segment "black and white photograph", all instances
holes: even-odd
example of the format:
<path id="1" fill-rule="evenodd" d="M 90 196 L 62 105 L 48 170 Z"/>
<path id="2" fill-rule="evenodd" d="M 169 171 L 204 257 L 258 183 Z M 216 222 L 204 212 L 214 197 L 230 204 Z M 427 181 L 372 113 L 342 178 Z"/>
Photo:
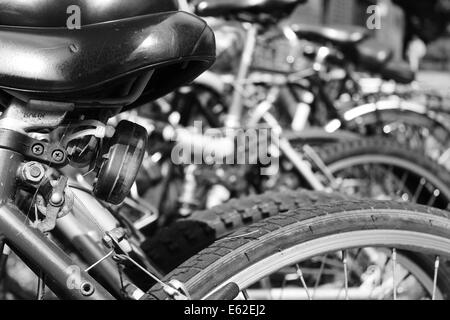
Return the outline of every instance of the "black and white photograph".
<path id="1" fill-rule="evenodd" d="M 363 300 L 450 300 L 450 0 L 0 0 L 0 301 L 1 309 L 14 301 L 47 300 L 139 300 L 151 314 L 152 305 L 181 319 L 277 319 L 283 309 L 298 311 L 312 300 L 330 301 Z M 314 303 L 315 310 L 328 309 Z"/>

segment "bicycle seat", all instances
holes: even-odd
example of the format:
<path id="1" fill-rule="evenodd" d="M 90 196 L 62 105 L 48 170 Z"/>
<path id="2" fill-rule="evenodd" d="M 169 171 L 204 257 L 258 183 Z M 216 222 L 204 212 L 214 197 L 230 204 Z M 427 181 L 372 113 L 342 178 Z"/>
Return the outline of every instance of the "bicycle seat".
<path id="1" fill-rule="evenodd" d="M 73 0 L 0 0 L 0 25 L 36 27 L 62 27 L 66 26 L 69 15 L 67 12 L 70 6 L 75 5 L 80 8 L 81 18 L 82 25 L 86 25 L 144 15 L 178 10 L 178 2 L 174 0 Z"/>
<path id="2" fill-rule="evenodd" d="M 404 84 L 409 84 L 414 81 L 416 76 L 414 71 L 411 68 L 409 64 L 404 61 L 393 61 L 386 65 L 381 69 L 380 73 L 383 78 L 387 80 L 392 80 L 399 83 Z"/>
<path id="3" fill-rule="evenodd" d="M 233 0 L 201 0 L 197 2 L 196 9 L 196 13 L 201 16 L 212 16 L 210 17 L 233 15 L 244 13 L 253 14 L 270 14 L 283 13 L 288 14 L 294 10 L 298 5 L 306 2 L 306 0 Z"/>
<path id="4" fill-rule="evenodd" d="M 48 98 L 74 101 L 86 97 L 87 93 L 95 96 L 100 93 L 110 98 L 108 91 L 104 88 L 123 87 L 124 82 L 133 81 L 150 71 L 154 71 L 143 95 L 150 99 L 155 99 L 194 79 L 211 66 L 215 59 L 215 42 L 213 32 L 202 19 L 181 11 L 175 12 L 159 13 L 83 26 L 80 30 L 70 30 L 64 27 L 47 28 L 0 26 L 0 55 L 5 63 L 0 63 L 0 88 L 6 89 L 23 94 L 30 98 Z M 56 3 L 62 0 L 51 0 Z"/>
<path id="5" fill-rule="evenodd" d="M 357 63 L 362 67 L 370 71 L 378 71 L 384 66 L 392 59 L 393 55 L 393 51 L 375 39 L 371 39 L 358 44 L 356 51 L 356 55 Z"/>
<path id="6" fill-rule="evenodd" d="M 295 24 L 290 26 L 299 38 L 317 42 L 328 42 L 337 45 L 341 46 L 356 45 L 369 36 L 368 32 L 364 29 L 359 27 L 351 26 L 326 26 L 303 24 Z"/>

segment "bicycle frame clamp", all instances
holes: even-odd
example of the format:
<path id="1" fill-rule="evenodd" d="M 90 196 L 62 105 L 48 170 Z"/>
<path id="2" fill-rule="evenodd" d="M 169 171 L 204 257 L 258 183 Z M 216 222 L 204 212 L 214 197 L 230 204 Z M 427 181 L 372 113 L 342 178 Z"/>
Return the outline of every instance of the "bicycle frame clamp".
<path id="1" fill-rule="evenodd" d="M 54 167 L 64 167 L 68 162 L 66 150 L 60 146 L 32 138 L 25 134 L 5 128 L 0 128 L 0 148 L 14 151 L 23 155 L 28 160 L 33 160 Z"/>

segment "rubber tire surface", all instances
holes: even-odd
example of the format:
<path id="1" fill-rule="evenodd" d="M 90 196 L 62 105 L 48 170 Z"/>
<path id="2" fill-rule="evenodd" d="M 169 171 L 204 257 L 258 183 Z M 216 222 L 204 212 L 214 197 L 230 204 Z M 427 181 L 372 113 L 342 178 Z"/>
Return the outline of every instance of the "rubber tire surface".
<path id="1" fill-rule="evenodd" d="M 189 218 L 177 221 L 169 226 L 158 230 L 154 236 L 143 243 L 142 248 L 149 258 L 163 272 L 167 273 L 197 253 L 210 245 L 215 241 L 243 227 L 280 213 L 317 203 L 324 203 L 350 198 L 336 193 L 329 194 L 304 190 L 294 191 L 289 190 L 282 193 L 270 192 L 260 195 L 254 195 L 237 199 L 233 199 L 226 203 L 207 210 L 197 211 Z"/>
<path id="2" fill-rule="evenodd" d="M 200 299 L 236 274 L 254 263 L 295 245 L 316 239 L 345 232 L 377 229 L 390 230 L 400 230 L 418 232 L 434 235 L 450 239 L 450 214 L 444 211 L 423 206 L 406 203 L 387 201 L 361 200 L 346 200 L 300 208 L 282 213 L 248 227 L 243 228 L 229 237 L 218 241 L 184 263 L 162 280 L 167 282 L 171 279 L 176 279 L 184 284 L 193 299 Z M 448 268 L 439 269 L 438 286 L 448 300 L 450 287 Z M 156 284 L 142 299 L 169 299 L 160 286 Z M 433 280 L 433 263 L 426 271 Z M 449 262 L 441 258 L 441 263 L 448 266 Z"/>

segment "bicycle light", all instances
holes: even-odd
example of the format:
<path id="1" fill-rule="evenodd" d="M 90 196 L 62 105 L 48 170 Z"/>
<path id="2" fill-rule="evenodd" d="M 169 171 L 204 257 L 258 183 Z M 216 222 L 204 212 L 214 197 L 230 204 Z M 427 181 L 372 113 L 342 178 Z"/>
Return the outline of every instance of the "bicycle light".
<path id="1" fill-rule="evenodd" d="M 128 121 L 121 121 L 117 127 L 114 135 L 110 140 L 106 142 L 105 151 L 100 162 L 100 167 L 97 175 L 97 179 L 93 191 L 96 197 L 109 203 L 117 205 L 123 201 L 129 193 L 142 163 L 145 153 L 148 136 L 146 130 L 141 126 Z"/>

